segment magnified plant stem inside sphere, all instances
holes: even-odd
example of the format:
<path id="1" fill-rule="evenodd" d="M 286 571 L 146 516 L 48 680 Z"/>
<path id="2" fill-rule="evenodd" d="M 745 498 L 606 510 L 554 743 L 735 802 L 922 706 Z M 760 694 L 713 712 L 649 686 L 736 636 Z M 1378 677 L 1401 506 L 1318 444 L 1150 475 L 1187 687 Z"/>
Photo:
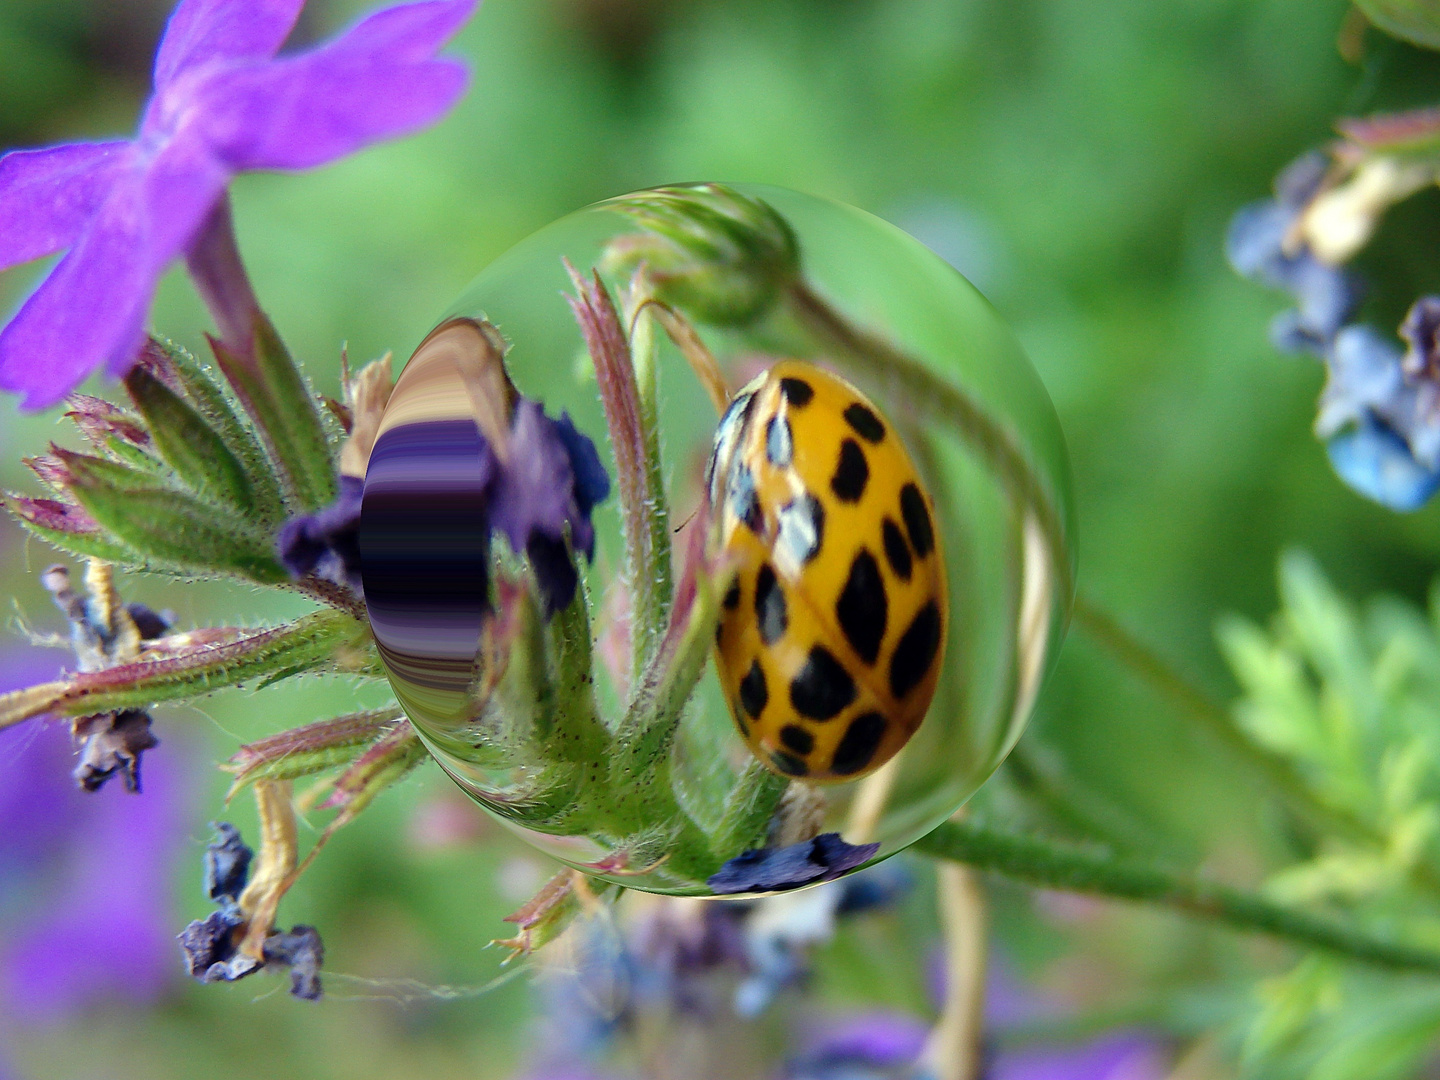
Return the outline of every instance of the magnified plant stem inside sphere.
<path id="1" fill-rule="evenodd" d="M 825 881 L 900 850 L 955 812 L 997 766 L 1020 734 L 1069 613 L 1072 532 L 1063 441 L 1044 390 L 994 311 L 959 275 L 912 238 L 855 209 L 777 189 L 702 185 L 637 193 L 580 211 L 533 235 L 483 271 L 400 373 L 367 468 L 361 530 L 362 568 L 374 631 L 399 700 L 442 766 L 476 802 L 549 855 L 630 887 L 692 896 L 768 892 Z"/>

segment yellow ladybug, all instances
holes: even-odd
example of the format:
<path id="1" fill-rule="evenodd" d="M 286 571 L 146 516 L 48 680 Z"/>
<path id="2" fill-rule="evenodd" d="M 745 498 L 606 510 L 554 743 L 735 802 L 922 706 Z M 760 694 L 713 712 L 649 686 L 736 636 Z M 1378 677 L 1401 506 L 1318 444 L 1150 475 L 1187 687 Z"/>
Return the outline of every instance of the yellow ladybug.
<path id="1" fill-rule="evenodd" d="M 723 598 L 716 652 L 719 674 L 741 735 L 760 760 L 779 773 L 817 783 L 850 781 L 878 769 L 904 746 L 923 721 L 937 685 L 946 636 L 947 582 L 931 501 L 898 435 L 860 392 L 836 375 L 801 361 L 777 364 L 736 394 L 718 425 L 707 475 L 709 498 L 717 516 L 718 542 L 736 570 Z"/>

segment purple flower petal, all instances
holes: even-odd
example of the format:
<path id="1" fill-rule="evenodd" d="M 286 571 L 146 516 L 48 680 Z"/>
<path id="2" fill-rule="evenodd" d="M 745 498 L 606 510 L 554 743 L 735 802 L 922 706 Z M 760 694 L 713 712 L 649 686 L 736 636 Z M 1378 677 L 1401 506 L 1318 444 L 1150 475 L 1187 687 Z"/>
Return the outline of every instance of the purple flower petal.
<path id="1" fill-rule="evenodd" d="M 924 1047 L 930 1029 L 922 1020 L 902 1014 L 875 1013 L 863 1014 L 827 1021 L 806 1039 L 806 1050 L 786 1066 L 785 1076 L 794 1079 L 834 1075 L 843 1076 L 846 1068 L 860 1067 L 878 1070 L 898 1070 L 914 1062 Z"/>
<path id="2" fill-rule="evenodd" d="M 157 91 L 163 91 L 182 73 L 209 62 L 268 58 L 276 54 L 290 33 L 304 5 L 304 0 L 182 0 L 171 16 L 157 53 L 153 79 Z"/>
<path id="3" fill-rule="evenodd" d="M 581 514 L 587 517 L 596 506 L 609 496 L 610 480 L 593 442 L 576 428 L 567 412 L 563 412 L 555 425 L 556 432 L 566 447 L 575 479 L 574 486 L 575 496 Z M 591 544 L 582 544 L 578 539 L 576 544 L 591 555 Z"/>
<path id="4" fill-rule="evenodd" d="M 31 296 L 0 335 L 0 389 L 24 394 L 23 407 L 41 408 L 58 402 L 99 366 L 118 366 L 116 357 L 133 356 L 142 344 L 144 318 L 156 281 L 143 254 L 143 239 L 134 209 L 136 191 L 115 192 L 88 233 Z"/>
<path id="5" fill-rule="evenodd" d="M 0 334 L 0 389 L 24 393 L 26 408 L 40 408 L 59 401 L 97 367 L 104 366 L 115 376 L 132 366 L 143 340 L 144 321 L 160 272 L 184 249 L 224 188 L 229 177 L 193 146 L 179 144 L 166 149 L 145 171 L 135 170 L 117 182 L 86 233 Z"/>
<path id="6" fill-rule="evenodd" d="M 68 810 L 73 812 L 63 838 L 50 845 L 42 864 L 29 867 L 36 880 L 44 882 L 26 920 L 8 920 L 0 934 L 0 1013 L 40 1020 L 51 1019 L 103 996 L 131 1002 L 154 995 L 168 985 L 173 967 L 171 874 L 177 844 L 186 834 L 191 791 L 184 764 L 172 751 L 149 764 L 146 795 L 137 798 L 115 790 L 86 795 L 71 788 L 67 774 L 68 747 L 62 730 L 39 730 L 29 751 L 51 765 L 46 775 L 23 792 L 28 800 L 63 818 Z M 11 820 L 0 822 L 0 837 L 21 826 Z"/>
<path id="7" fill-rule="evenodd" d="M 467 78 L 462 65 L 432 56 L 474 10 L 475 0 L 433 0 L 381 10 L 325 46 L 295 57 L 273 60 L 303 7 L 303 0 L 182 0 L 169 22 L 155 64 L 155 90 L 133 143 L 78 144 L 0 158 L 0 269 L 69 247 L 70 251 L 0 336 L 0 389 L 23 394 L 25 408 L 36 409 L 56 402 L 99 366 L 118 376 L 133 364 L 155 283 L 168 264 L 190 248 L 234 173 L 244 169 L 299 169 L 328 162 L 383 138 L 403 134 L 434 121 L 459 98 Z M 232 336 L 222 317 L 222 337 Z"/>
<path id="8" fill-rule="evenodd" d="M 837 833 L 825 833 L 806 841 L 780 848 L 751 850 L 727 861 L 707 882 L 714 893 L 723 894 L 790 889 L 817 882 L 831 880 L 869 860 L 879 849 L 879 844 L 850 845 Z"/>
<path id="9" fill-rule="evenodd" d="M 384 9 L 365 18 L 335 41 L 334 47 L 385 55 L 386 61 L 414 63 L 427 60 L 454 35 L 475 10 L 477 0 L 421 0 Z"/>
<path id="10" fill-rule="evenodd" d="M 491 524 L 508 538 L 513 551 L 523 552 L 532 533 L 537 532 L 555 539 L 560 537 L 575 505 L 574 478 L 568 448 L 556 431 L 556 424 L 544 415 L 543 407 L 537 402 L 522 398 L 517 404 L 512 421 L 508 460 L 497 476 L 491 499 Z"/>
<path id="11" fill-rule="evenodd" d="M 381 140 L 412 132 L 437 120 L 463 93 L 468 77 L 463 64 L 430 58 L 473 10 L 473 0 L 435 0 L 378 11 L 337 39 L 307 54 L 218 73 L 197 91 L 197 104 L 208 142 L 233 170 L 298 170 L 325 164 Z"/>
<path id="12" fill-rule="evenodd" d="M 995 1061 L 989 1074 L 990 1080 L 1163 1080 L 1169 1073 L 1164 1052 L 1154 1039 L 1131 1032 L 1109 1035 L 1081 1045 L 1018 1050 L 1000 1054 Z"/>
<path id="13" fill-rule="evenodd" d="M 298 516 L 286 522 L 277 539 L 277 553 L 282 563 L 293 576 L 300 577 L 312 573 L 363 592 L 359 538 L 364 482 L 360 478 L 341 476 L 341 491 L 334 504 L 314 514 Z"/>
<path id="14" fill-rule="evenodd" d="M 15 151 L 0 158 L 0 270 L 57 252 L 73 245 L 107 195 L 118 174 L 129 164 L 132 152 L 129 142 L 116 141 L 100 143 L 79 143 L 38 150 Z"/>

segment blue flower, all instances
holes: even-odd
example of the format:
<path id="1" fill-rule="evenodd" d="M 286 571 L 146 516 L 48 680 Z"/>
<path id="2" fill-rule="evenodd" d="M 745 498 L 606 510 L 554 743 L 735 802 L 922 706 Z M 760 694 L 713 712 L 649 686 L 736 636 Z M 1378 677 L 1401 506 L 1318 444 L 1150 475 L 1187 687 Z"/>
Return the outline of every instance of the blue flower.
<path id="1" fill-rule="evenodd" d="M 1420 508 L 1440 487 L 1440 388 L 1433 359 L 1434 323 L 1440 308 L 1440 298 L 1421 298 L 1408 316 L 1403 330 L 1411 340 L 1411 351 L 1403 354 L 1398 345 L 1363 325 L 1346 327 L 1337 334 L 1326 353 L 1328 379 L 1315 425 L 1316 434 L 1324 440 L 1335 472 L 1356 491 L 1394 510 L 1410 511 Z"/>
<path id="2" fill-rule="evenodd" d="M 1320 262 L 1305 243 L 1294 236 L 1295 228 L 1308 202 L 1318 191 L 1327 167 L 1325 156 L 1315 151 L 1293 162 L 1275 181 L 1275 198 L 1244 207 L 1233 216 L 1227 236 L 1226 251 L 1232 266 L 1242 275 L 1290 292 L 1298 307 L 1280 313 L 1271 324 L 1271 337 L 1276 347 L 1284 351 L 1322 353 L 1339 329 L 1356 314 L 1362 294 L 1360 279 L 1350 271 Z"/>
<path id="3" fill-rule="evenodd" d="M 791 889 L 818 882 L 831 880 L 867 862 L 879 849 L 879 844 L 850 845 L 837 833 L 825 833 L 806 841 L 780 848 L 751 850 L 729 860 L 706 882 L 715 893 L 724 894 Z"/>

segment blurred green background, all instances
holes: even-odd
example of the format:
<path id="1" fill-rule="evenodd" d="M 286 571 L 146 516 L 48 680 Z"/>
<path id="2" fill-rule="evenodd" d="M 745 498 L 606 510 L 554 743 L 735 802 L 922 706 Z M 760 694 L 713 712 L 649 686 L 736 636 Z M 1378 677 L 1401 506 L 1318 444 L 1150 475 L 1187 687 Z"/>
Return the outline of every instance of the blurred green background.
<path id="1" fill-rule="evenodd" d="M 1336 47 L 1344 0 L 495 0 L 488 0 L 456 43 L 474 71 L 470 95 L 437 128 L 310 175 L 243 177 L 233 190 L 241 244 L 263 303 L 314 377 L 333 393 L 342 341 L 356 360 L 409 351 L 480 267 L 552 218 L 608 195 L 658 183 L 712 179 L 775 183 L 848 201 L 909 229 L 968 275 L 1017 331 L 1053 397 L 1069 440 L 1077 492 L 1082 590 L 1221 699 L 1235 692 L 1213 643 L 1215 617 L 1234 610 L 1263 621 L 1275 607 L 1275 559 L 1287 545 L 1309 548 L 1344 592 L 1424 596 L 1440 553 L 1440 509 L 1402 518 L 1364 501 L 1336 480 L 1309 429 L 1323 373 L 1315 361 L 1275 354 L 1265 325 L 1284 300 L 1235 277 L 1223 260 L 1224 226 L 1236 207 L 1265 195 L 1272 175 L 1297 153 L 1330 137 L 1333 117 L 1432 90 L 1407 49 L 1375 42 L 1363 67 L 1345 62 Z M 480 997 L 406 1004 L 338 1000 L 401 993 L 397 985 L 331 980 L 332 1002 L 312 1009 L 252 982 L 206 989 L 178 979 L 169 994 L 140 1010 L 117 1000 L 86 1007 L 58 1026 L 8 1032 L 17 1067 L 39 1076 L 506 1077 L 523 1055 L 524 979 Z M 469 811 L 428 771 L 343 831 L 286 904 L 287 919 L 321 926 L 332 971 L 473 987 L 495 976 L 500 922 L 550 871 Z M 1190 859 L 1245 881 L 1267 811 L 1222 752 L 1073 631 L 1034 724 L 1077 776 L 1157 826 Z M 0 0 L 0 148 L 130 131 L 147 90 L 149 61 L 169 5 L 158 0 Z M 161 713 L 161 735 L 201 767 L 261 733 L 350 707 L 358 695 L 345 683 L 313 683 Z M 1423 261 L 1440 214 L 1433 189 L 1393 216 L 1366 267 L 1388 298 L 1373 313 L 1386 326 L 1437 272 Z M 177 611 L 183 623 L 275 617 L 272 600 L 232 589 L 132 581 L 130 596 Z M 0 588 L 41 628 L 58 623 L 35 576 L 52 556 L 0 522 Z M 1160 959 L 1121 948 L 1103 978 L 1134 988 L 1204 956 L 1193 935 L 1162 919 Z M 57 436 L 55 415 L 24 416 L 0 401 L 0 484 L 32 491 L 18 458 Z M 219 775 L 199 807 L 177 882 L 176 928 L 207 910 L 196 883 L 205 821 L 222 813 Z M 152 313 L 155 327 L 197 348 L 206 321 L 184 278 L 172 273 Z M 311 0 L 297 42 L 326 36 L 370 4 Z M 1033 951 L 1021 893 L 999 890 L 999 932 L 1017 955 Z M 13 307 L 36 276 L 30 267 L 0 277 L 0 300 Z M 1063 955 L 1062 936 L 1039 950 Z"/>

